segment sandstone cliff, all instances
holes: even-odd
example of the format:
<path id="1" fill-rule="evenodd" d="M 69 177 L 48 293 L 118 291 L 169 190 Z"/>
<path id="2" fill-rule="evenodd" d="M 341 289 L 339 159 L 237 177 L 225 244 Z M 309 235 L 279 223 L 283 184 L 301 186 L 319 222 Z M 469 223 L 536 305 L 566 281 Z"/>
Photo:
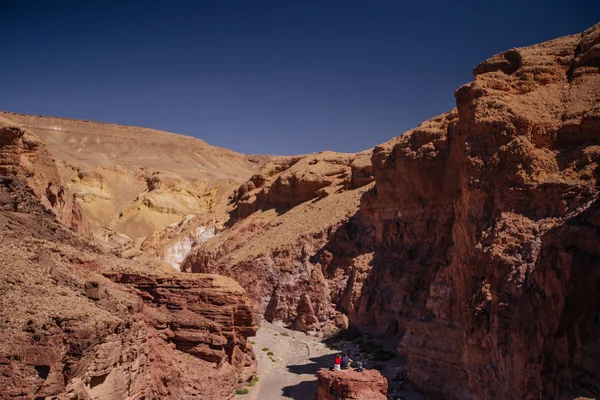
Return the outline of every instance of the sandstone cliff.
<path id="1" fill-rule="evenodd" d="M 298 301 L 303 297 L 302 314 L 315 313 L 318 325 L 311 316 L 300 316 L 300 326 L 308 321 L 319 330 L 331 329 L 332 319 L 344 312 L 355 326 L 398 337 L 398 350 L 407 357 L 409 378 L 425 391 L 451 399 L 490 398 L 525 399 L 549 398 L 564 399 L 600 395 L 599 330 L 600 246 L 598 184 L 600 176 L 600 24 L 582 33 L 528 47 L 509 50 L 474 67 L 474 81 L 455 91 L 457 107 L 380 146 L 372 151 L 372 173 L 377 183 L 319 198 L 317 192 L 331 183 L 323 176 L 302 176 L 310 167 L 288 174 L 303 159 L 293 159 L 267 177 L 254 177 L 236 193 L 238 220 L 231 229 L 196 252 L 184 264 L 188 270 L 226 274 L 238 279 L 268 317 L 293 323 L 299 318 Z"/>
<path id="2" fill-rule="evenodd" d="M 600 309 L 597 293 L 599 285 L 600 241 L 597 218 L 600 153 L 600 76 L 599 72 L 600 24 L 584 32 L 526 48 L 509 50 L 484 62 L 474 69 L 475 80 L 456 91 L 457 108 L 375 149 L 372 163 L 377 186 L 363 197 L 359 211 L 324 250 L 334 255 L 325 268 L 331 272 L 354 265 L 340 304 L 358 325 L 378 327 L 380 331 L 403 335 L 399 350 L 407 355 L 409 377 L 424 390 L 451 398 L 566 398 L 600 393 L 600 367 L 596 355 L 600 344 L 597 315 Z"/>
<path id="3" fill-rule="evenodd" d="M 61 183 L 57 169 L 51 156 L 44 145 L 38 138 L 26 131 L 16 128 L 0 127 L 0 178 L 4 183 L 0 196 L 0 204 L 5 209 L 11 211 L 17 211 L 29 201 L 34 201 L 28 194 L 32 193 L 38 199 L 45 210 L 53 214 L 63 224 L 87 238 L 92 238 L 91 229 L 87 221 L 83 218 L 81 207 L 75 202 L 72 193 Z"/>
<path id="4" fill-rule="evenodd" d="M 254 354 L 246 339 L 256 332 L 251 305 L 244 291 L 235 281 L 215 275 L 193 275 L 177 273 L 168 264 L 144 256 L 138 261 L 126 260 L 106 253 L 83 237 L 65 229 L 63 223 L 77 231 L 83 219 L 73 219 L 78 205 L 68 201 L 68 190 L 60 186 L 57 173 L 43 144 L 29 133 L 20 129 L 2 129 L 0 133 L 0 243 L 0 333 L 3 339 L 0 345 L 0 397 L 20 399 L 54 398 L 63 399 L 206 398 L 215 399 L 233 399 L 235 388 L 253 378 L 256 368 Z M 57 201 L 48 194 L 59 193 Z"/>

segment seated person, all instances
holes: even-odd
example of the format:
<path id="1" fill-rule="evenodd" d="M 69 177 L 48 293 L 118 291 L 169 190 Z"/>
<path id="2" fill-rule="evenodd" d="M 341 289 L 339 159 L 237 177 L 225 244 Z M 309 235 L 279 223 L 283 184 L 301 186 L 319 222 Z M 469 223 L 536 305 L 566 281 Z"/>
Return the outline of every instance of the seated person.
<path id="1" fill-rule="evenodd" d="M 344 354 L 341 360 L 341 368 L 343 369 L 348 369 L 353 360 L 349 359 L 348 354 Z"/>
<path id="2" fill-rule="evenodd" d="M 340 370 L 340 366 L 342 362 L 342 358 L 341 355 L 337 355 L 335 359 L 334 366 L 334 370 Z"/>

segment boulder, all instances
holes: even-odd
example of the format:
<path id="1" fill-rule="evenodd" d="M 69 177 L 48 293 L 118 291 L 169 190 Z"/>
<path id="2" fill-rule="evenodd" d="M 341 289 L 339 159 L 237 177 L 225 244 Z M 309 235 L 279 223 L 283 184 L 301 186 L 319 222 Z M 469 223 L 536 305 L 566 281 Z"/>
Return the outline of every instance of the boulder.
<path id="1" fill-rule="evenodd" d="M 378 370 L 363 370 L 361 373 L 351 369 L 339 371 L 333 371 L 326 369 L 321 369 L 318 373 L 318 390 L 315 400 L 331 400 L 344 399 L 349 400 L 354 399 L 367 400 L 387 400 L 388 381 Z"/>

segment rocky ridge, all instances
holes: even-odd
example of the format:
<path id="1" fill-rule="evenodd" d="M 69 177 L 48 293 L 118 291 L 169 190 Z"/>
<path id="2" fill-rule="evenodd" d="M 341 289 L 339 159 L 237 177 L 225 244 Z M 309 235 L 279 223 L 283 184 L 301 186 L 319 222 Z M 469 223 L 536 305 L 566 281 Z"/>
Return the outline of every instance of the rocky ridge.
<path id="1" fill-rule="evenodd" d="M 281 159 L 269 163 L 234 195 L 236 206 L 231 222 L 236 221 L 231 227 L 192 251 L 181 266 L 183 271 L 218 273 L 233 277 L 248 290 L 258 309 L 269 320 L 280 320 L 294 324 L 303 331 L 323 331 L 332 332 L 339 328 L 347 326 L 347 322 L 333 306 L 331 282 L 327 280 L 312 258 L 320 248 L 326 244 L 335 228 L 340 225 L 358 210 L 360 196 L 373 185 L 369 160 L 370 152 L 355 154 L 344 154 L 325 152 L 301 157 Z"/>

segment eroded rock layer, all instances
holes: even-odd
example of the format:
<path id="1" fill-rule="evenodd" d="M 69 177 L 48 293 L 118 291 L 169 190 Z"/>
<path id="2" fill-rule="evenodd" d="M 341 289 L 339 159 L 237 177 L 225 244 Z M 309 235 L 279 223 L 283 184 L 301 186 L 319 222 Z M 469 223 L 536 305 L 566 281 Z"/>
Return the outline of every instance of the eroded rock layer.
<path id="1" fill-rule="evenodd" d="M 357 154 L 343 154 L 326 152 L 300 157 L 279 159 L 268 164 L 235 194 L 236 210 L 233 217 L 234 225 L 191 252 L 182 265 L 182 270 L 193 272 L 207 272 L 228 275 L 240 282 L 268 320 L 281 320 L 293 324 L 301 331 L 331 331 L 346 326 L 345 320 L 335 308 L 330 294 L 337 291 L 338 282 L 326 279 L 321 268 L 313 258 L 328 241 L 335 230 L 357 211 L 361 195 L 372 186 L 370 151 Z"/>
<path id="2" fill-rule="evenodd" d="M 54 161 L 44 145 L 37 137 L 22 129 L 0 126 L 0 178 L 4 182 L 0 196 L 0 204 L 5 210 L 16 211 L 26 206 L 27 201 L 40 202 L 45 210 L 55 215 L 59 221 L 76 232 L 88 238 L 92 237 L 91 229 L 88 222 L 83 217 L 81 207 L 75 202 L 74 197 L 68 189 L 62 185 Z M 30 194 L 31 192 L 37 199 L 33 199 Z"/>
<path id="3" fill-rule="evenodd" d="M 580 35 L 569 36 L 526 48 L 514 49 L 490 59 L 474 68 L 475 80 L 456 91 L 457 109 L 436 118 L 375 149 L 372 163 L 377 186 L 363 197 L 359 211 L 348 225 L 343 226 L 326 250 L 334 256 L 326 268 L 332 272 L 351 264 L 355 271 L 367 271 L 357 280 L 354 271 L 340 302 L 355 323 L 404 336 L 399 349 L 407 355 L 409 377 L 424 390 L 451 398 L 566 398 L 577 395 L 598 395 L 600 391 L 600 330 L 598 292 L 600 288 L 600 234 L 598 222 L 598 185 L 600 158 L 600 76 L 595 49 L 600 45 L 600 24 Z M 348 253 L 348 242 L 354 243 L 354 253 Z"/>

